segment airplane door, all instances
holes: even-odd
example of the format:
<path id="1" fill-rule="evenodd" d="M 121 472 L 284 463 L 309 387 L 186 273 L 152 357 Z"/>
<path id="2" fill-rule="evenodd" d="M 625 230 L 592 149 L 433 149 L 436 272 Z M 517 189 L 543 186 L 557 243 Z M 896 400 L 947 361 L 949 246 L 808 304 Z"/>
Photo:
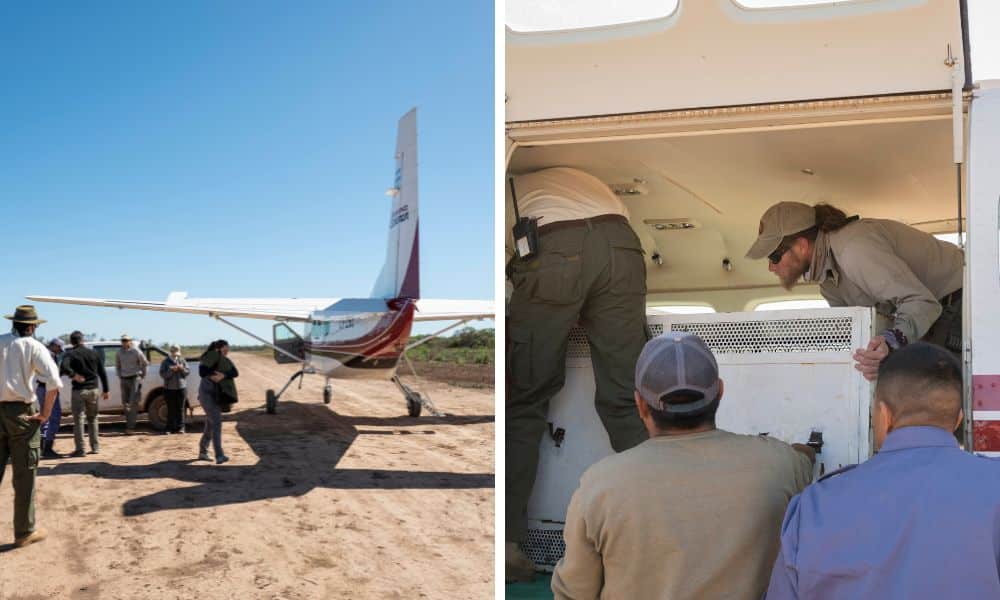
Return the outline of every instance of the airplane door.
<path id="1" fill-rule="evenodd" d="M 285 323 L 278 323 L 273 326 L 273 342 L 275 346 L 303 360 L 305 359 L 305 342 L 301 336 Z M 275 349 L 274 355 L 275 361 L 282 364 L 299 362 L 281 352 Z"/>

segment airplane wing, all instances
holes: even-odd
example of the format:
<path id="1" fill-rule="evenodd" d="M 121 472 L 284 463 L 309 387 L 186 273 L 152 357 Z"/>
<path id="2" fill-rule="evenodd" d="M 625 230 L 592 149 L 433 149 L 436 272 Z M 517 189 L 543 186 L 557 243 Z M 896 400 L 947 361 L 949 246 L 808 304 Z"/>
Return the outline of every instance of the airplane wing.
<path id="1" fill-rule="evenodd" d="M 308 321 L 311 313 L 338 302 L 338 298 L 188 298 L 185 292 L 171 292 L 165 301 L 122 300 L 31 295 L 26 297 L 31 301 L 166 312 L 196 314 L 212 316 L 251 318 L 268 320 L 302 322 Z M 494 318 L 493 303 L 489 301 L 469 300 L 445 300 L 423 299 L 417 301 L 417 311 L 414 321 L 438 321 L 490 319 Z"/>

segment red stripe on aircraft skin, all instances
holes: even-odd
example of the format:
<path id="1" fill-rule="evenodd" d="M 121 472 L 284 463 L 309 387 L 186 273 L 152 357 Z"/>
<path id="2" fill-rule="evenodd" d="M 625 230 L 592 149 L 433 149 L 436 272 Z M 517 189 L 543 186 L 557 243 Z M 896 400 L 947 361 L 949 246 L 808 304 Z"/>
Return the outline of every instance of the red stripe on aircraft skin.
<path id="1" fill-rule="evenodd" d="M 402 352 L 409 337 L 413 320 L 415 308 L 415 302 L 408 299 L 403 299 L 403 305 L 400 310 L 385 313 L 392 316 L 392 320 L 383 327 L 377 327 L 362 337 L 347 341 L 314 344 L 306 343 L 306 351 L 321 355 L 325 352 L 359 355 L 368 358 L 398 358 Z"/>
<path id="2" fill-rule="evenodd" d="M 1000 420 L 992 420 L 988 421 L 978 420 L 973 420 L 973 451 L 982 452 L 996 452 L 1000 451 Z"/>
<path id="3" fill-rule="evenodd" d="M 972 404 L 974 410 L 1000 410 L 1000 375 L 973 375 L 972 380 Z"/>
<path id="4" fill-rule="evenodd" d="M 412 248 L 410 254 L 410 258 L 399 293 L 400 298 L 419 299 L 420 295 L 419 282 L 419 225 L 417 224 L 415 229 Z"/>

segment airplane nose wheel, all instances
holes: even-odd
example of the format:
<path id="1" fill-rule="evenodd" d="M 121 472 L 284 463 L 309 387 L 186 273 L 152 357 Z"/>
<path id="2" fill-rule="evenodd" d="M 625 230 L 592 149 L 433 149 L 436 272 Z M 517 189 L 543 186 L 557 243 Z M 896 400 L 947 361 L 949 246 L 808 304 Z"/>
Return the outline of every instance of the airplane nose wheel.
<path id="1" fill-rule="evenodd" d="M 323 402 L 328 405 L 332 402 L 332 386 L 328 384 L 323 388 Z"/>

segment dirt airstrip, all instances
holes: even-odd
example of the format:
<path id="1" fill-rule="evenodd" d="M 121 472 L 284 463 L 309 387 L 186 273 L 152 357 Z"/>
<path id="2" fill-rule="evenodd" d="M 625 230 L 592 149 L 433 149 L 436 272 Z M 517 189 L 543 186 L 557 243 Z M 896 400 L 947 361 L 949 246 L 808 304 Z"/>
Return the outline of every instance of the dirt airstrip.
<path id="1" fill-rule="evenodd" d="M 494 389 L 470 388 L 423 380 L 421 387 L 449 417 L 406 418 L 403 399 L 389 381 L 335 381 L 332 405 L 321 403 L 323 378 L 309 377 L 282 397 L 278 416 L 263 413 L 264 390 L 281 386 L 294 369 L 263 357 L 234 353 L 241 400 L 225 418 L 222 441 L 232 461 L 222 466 L 195 460 L 202 421 L 198 410 L 187 435 L 157 435 L 144 425 L 139 435 L 124 437 L 121 421 L 103 426 L 101 454 L 41 462 L 37 496 L 37 524 L 49 532 L 49 540 L 21 549 L 12 549 L 10 468 L 0 488 L 0 598 L 145 599 L 483 598 L 493 596 L 494 478 Z M 60 452 L 72 451 L 72 427 L 63 426 L 55 446 Z"/>

